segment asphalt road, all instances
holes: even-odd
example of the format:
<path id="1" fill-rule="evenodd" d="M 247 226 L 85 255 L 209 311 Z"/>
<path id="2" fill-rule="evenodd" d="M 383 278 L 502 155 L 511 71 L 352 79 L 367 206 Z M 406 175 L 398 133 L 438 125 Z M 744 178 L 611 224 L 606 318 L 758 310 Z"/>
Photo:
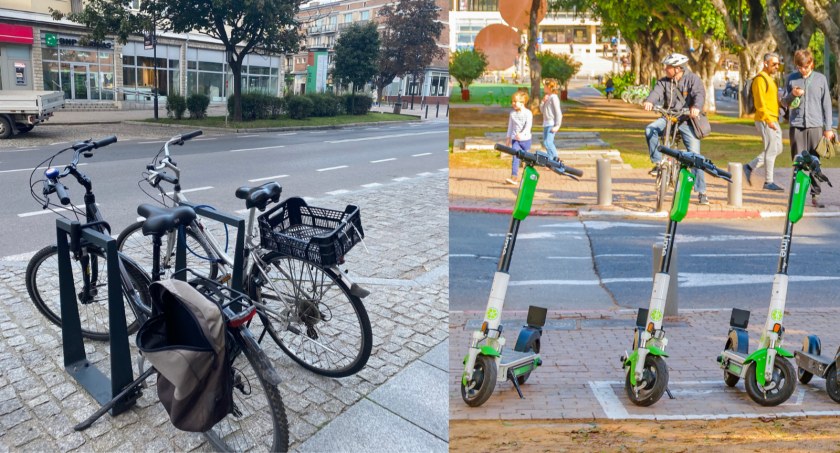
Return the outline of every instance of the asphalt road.
<path id="1" fill-rule="evenodd" d="M 556 309 L 574 309 L 635 308 L 649 304 L 652 280 L 652 246 L 664 241 L 665 222 L 637 220 L 584 221 L 574 218 L 530 217 L 521 225 L 511 264 L 511 278 L 505 309 L 524 310 L 531 304 Z M 692 309 L 723 308 L 766 309 L 770 299 L 772 277 L 777 269 L 783 218 L 770 219 L 704 222 L 686 221 L 678 226 L 676 263 L 679 274 L 679 307 Z M 510 223 L 509 216 L 450 212 L 450 310 L 484 310 L 505 233 Z M 840 290 L 840 256 L 836 253 L 840 219 L 806 217 L 795 226 L 788 272 L 791 277 L 787 307 L 836 307 Z"/>
<path id="2" fill-rule="evenodd" d="M 214 135 L 210 133 L 171 150 L 173 158 L 182 170 L 181 180 L 184 191 L 192 202 L 211 205 L 228 213 L 244 209 L 244 203 L 233 196 L 236 187 L 259 185 L 271 180 L 277 180 L 284 188 L 283 197 L 296 196 L 311 198 L 327 197 L 424 173 L 447 169 L 447 121 L 433 121 L 315 131 L 277 132 Z M 0 193 L 5 195 L 0 210 L 0 221 L 4 226 L 0 241 L 0 257 L 33 252 L 55 241 L 55 214 L 43 210 L 29 195 L 29 182 L 32 169 L 67 144 L 55 144 L 50 146 L 0 151 Z M 136 205 L 149 201 L 138 186 L 141 173 L 166 139 L 176 132 L 162 127 L 159 141 L 146 139 L 123 141 L 98 150 L 78 168 L 90 177 L 101 211 L 117 233 L 137 218 Z M 83 205 L 83 189 L 74 181 L 64 179 L 74 204 Z M 67 152 L 55 159 L 53 165 L 60 167 L 70 162 L 73 153 Z M 108 135 L 107 126 L 102 126 L 102 133 L 100 138 Z M 34 180 L 41 179 L 42 170 L 37 170 Z M 141 187 L 151 190 L 144 182 Z"/>

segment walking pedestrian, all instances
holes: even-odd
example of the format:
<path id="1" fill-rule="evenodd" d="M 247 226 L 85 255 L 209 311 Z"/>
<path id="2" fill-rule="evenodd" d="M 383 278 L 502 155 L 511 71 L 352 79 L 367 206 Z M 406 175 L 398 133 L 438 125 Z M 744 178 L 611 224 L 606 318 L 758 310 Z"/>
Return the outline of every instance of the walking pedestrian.
<path id="1" fill-rule="evenodd" d="M 608 77 L 605 84 L 605 94 L 608 101 L 609 103 L 610 98 L 613 94 L 615 89 L 614 86 L 614 82 L 612 78 L 613 77 Z"/>
<path id="2" fill-rule="evenodd" d="M 529 100 L 528 92 L 518 90 L 513 94 L 511 102 L 513 111 L 510 112 L 506 140 L 506 145 L 516 150 L 530 151 L 532 137 L 531 132 L 533 125 L 533 114 L 526 106 Z M 518 185 L 520 180 L 518 174 L 520 161 L 515 155 L 512 160 L 511 177 L 505 180 L 506 183 L 513 185 Z"/>
<path id="3" fill-rule="evenodd" d="M 543 146 L 550 159 L 556 160 L 558 156 L 554 142 L 556 133 L 558 132 L 562 122 L 562 114 L 560 102 L 557 92 L 560 84 L 554 79 L 545 79 L 544 83 L 545 91 L 544 97 L 539 106 L 540 111 L 543 116 Z"/>
<path id="4" fill-rule="evenodd" d="M 782 151 L 782 134 L 779 119 L 778 87 L 775 81 L 775 77 L 779 70 L 779 56 L 775 53 L 766 53 L 764 57 L 764 68 L 753 80 L 751 89 L 755 108 L 754 122 L 757 129 L 762 138 L 763 150 L 750 162 L 744 165 L 743 169 L 747 183 L 752 186 L 751 177 L 752 173 L 763 165 L 765 168 L 765 181 L 763 189 L 774 191 L 784 191 L 783 187 L 774 183 L 774 171 L 775 159 Z"/>
<path id="5" fill-rule="evenodd" d="M 822 137 L 829 140 L 834 138 L 831 98 L 828 84 L 824 75 L 813 71 L 813 57 L 809 49 L 802 49 L 794 52 L 794 63 L 798 71 L 791 74 L 787 80 L 782 101 L 783 106 L 789 107 L 790 117 L 790 128 L 791 158 L 794 159 L 798 154 L 809 153 L 816 156 L 816 149 Z M 819 200 L 821 188 L 817 180 L 812 177 L 811 182 L 812 206 L 819 208 L 826 207 Z"/>

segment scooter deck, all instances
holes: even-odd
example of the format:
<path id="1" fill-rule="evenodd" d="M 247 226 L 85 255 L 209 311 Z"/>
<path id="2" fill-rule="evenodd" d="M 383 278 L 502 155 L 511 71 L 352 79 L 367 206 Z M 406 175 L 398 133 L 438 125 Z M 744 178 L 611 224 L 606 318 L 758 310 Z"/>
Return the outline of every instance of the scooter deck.
<path id="1" fill-rule="evenodd" d="M 500 367 L 505 368 L 510 368 L 519 366 L 533 361 L 538 354 L 531 352 L 521 352 L 513 350 L 505 350 L 503 353 L 499 363 Z"/>
<path id="2" fill-rule="evenodd" d="M 802 351 L 795 351 L 794 353 L 797 364 L 798 367 L 806 370 L 814 375 L 824 378 L 830 365 L 834 363 L 834 359 L 819 355 L 812 354 Z"/>

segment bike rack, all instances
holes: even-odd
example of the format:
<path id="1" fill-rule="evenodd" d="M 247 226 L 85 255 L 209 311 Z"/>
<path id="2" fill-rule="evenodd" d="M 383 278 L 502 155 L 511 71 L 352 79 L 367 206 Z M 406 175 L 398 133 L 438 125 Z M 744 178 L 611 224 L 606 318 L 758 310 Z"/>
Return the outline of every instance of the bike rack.
<path id="1" fill-rule="evenodd" d="M 65 370 L 101 405 L 105 405 L 132 383 L 133 375 L 123 299 L 121 276 L 119 266 L 109 264 L 118 262 L 118 256 L 116 240 L 98 231 L 82 228 L 79 222 L 60 218 L 56 220 L 57 228 L 57 244 L 62 326 L 62 340 Z M 85 241 L 105 250 L 107 266 L 111 372 L 110 379 L 91 363 L 87 360 L 81 328 L 70 257 L 70 245 L 68 237 L 75 244 Z M 122 399 L 111 407 L 111 415 L 115 416 L 129 409 L 141 395 L 139 387 L 132 395 Z"/>
<path id="2" fill-rule="evenodd" d="M 245 220 L 231 215 L 216 211 L 211 208 L 191 203 L 184 202 L 180 204 L 193 208 L 196 214 L 235 227 L 237 231 L 234 254 L 234 261 L 231 288 L 236 291 L 242 292 L 243 273 L 245 228 Z M 182 271 L 186 268 L 186 233 L 184 228 L 179 228 L 176 250 L 175 268 L 179 271 L 172 276 L 182 281 L 186 279 L 186 272 Z"/>

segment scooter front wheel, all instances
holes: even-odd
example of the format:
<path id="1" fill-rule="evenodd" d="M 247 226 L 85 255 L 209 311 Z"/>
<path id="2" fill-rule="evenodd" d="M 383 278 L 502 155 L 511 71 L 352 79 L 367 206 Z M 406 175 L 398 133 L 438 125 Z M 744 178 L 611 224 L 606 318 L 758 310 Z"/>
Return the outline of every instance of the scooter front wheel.
<path id="1" fill-rule="evenodd" d="M 468 386 L 465 386 L 462 380 L 461 387 L 461 392 L 462 398 L 466 404 L 472 407 L 476 407 L 480 406 L 488 400 L 494 390 L 497 378 L 497 366 L 494 358 L 486 355 L 479 355 L 476 359 L 473 374 L 467 381 Z"/>
<path id="2" fill-rule="evenodd" d="M 825 378 L 826 382 L 826 389 L 828 394 L 833 401 L 840 403 L 840 382 L 840 377 L 837 370 L 836 364 L 832 364 L 827 371 Z"/>
<path id="3" fill-rule="evenodd" d="M 650 406 L 657 402 L 663 395 L 667 387 L 669 377 L 667 366 L 664 359 L 659 356 L 648 355 L 645 359 L 644 373 L 642 379 L 644 385 L 637 390 L 630 382 L 630 373 L 635 372 L 631 368 L 626 375 L 625 386 L 626 393 L 628 397 L 635 405 L 645 407 Z M 637 379 L 637 384 L 641 384 Z"/>
<path id="4" fill-rule="evenodd" d="M 765 383 L 765 387 L 772 387 L 765 390 L 758 385 L 756 375 L 756 362 L 750 363 L 745 379 L 745 388 L 748 395 L 753 401 L 763 406 L 776 406 L 788 400 L 794 391 L 796 384 L 796 372 L 790 361 L 782 357 L 776 357 L 771 380 Z"/>

